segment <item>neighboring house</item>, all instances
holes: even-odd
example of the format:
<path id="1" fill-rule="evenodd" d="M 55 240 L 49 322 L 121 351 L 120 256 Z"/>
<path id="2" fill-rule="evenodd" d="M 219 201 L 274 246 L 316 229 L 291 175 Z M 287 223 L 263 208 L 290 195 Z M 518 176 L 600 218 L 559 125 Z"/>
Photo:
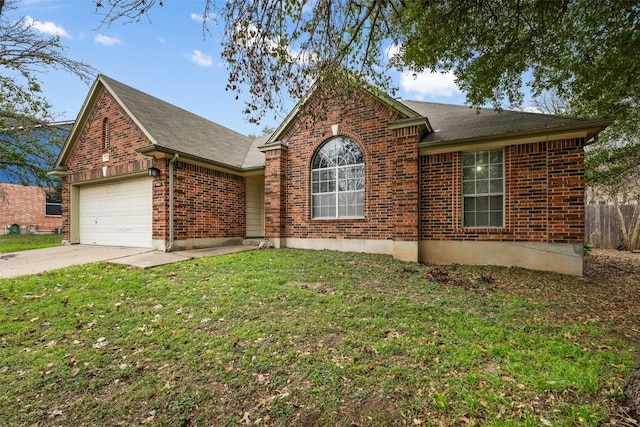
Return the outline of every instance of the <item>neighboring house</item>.
<path id="1" fill-rule="evenodd" d="M 14 174 L 9 171 L 0 170 L 0 234 L 17 233 L 52 233 L 61 230 L 63 222 L 62 213 L 61 196 L 59 192 L 50 191 L 41 184 L 33 181 L 25 185 L 18 182 L 20 174 Z M 73 125 L 73 121 L 64 121 L 48 124 L 46 132 L 41 133 L 45 139 L 51 132 L 51 138 L 66 138 Z M 42 165 L 43 168 L 48 168 L 52 165 Z M 39 159 L 33 159 L 35 163 Z"/>
<path id="2" fill-rule="evenodd" d="M 62 210 L 60 197 L 53 194 L 48 194 L 45 188 L 37 186 L 29 186 L 18 184 L 0 183 L 0 222 L 3 226 L 3 230 L 0 234 L 17 233 L 54 233 L 62 228 Z"/>
<path id="3" fill-rule="evenodd" d="M 582 275 L 584 218 L 583 147 L 611 121 L 576 119 L 520 112 L 483 110 L 478 114 L 468 107 L 399 100 L 362 90 L 354 93 L 350 105 L 329 101 L 325 119 L 311 122 L 297 106 L 271 136 L 253 140 L 102 75 L 93 85 L 52 173 L 63 178 L 63 240 L 69 243 L 136 246 L 167 250 L 240 243 L 247 237 L 266 238 L 276 246 L 389 254 L 406 261 L 507 265 Z"/>

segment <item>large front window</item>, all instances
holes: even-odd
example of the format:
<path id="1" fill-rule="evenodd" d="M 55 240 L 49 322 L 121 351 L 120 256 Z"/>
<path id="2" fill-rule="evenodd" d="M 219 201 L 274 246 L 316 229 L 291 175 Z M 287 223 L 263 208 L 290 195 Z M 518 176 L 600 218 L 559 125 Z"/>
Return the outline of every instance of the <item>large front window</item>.
<path id="1" fill-rule="evenodd" d="M 462 160 L 463 227 L 503 227 L 504 223 L 504 158 L 503 150 L 497 150 L 463 153 Z"/>
<path id="2" fill-rule="evenodd" d="M 335 218 L 364 217 L 364 159 L 363 152 L 355 141 L 346 137 L 336 137 L 325 143 L 316 154 L 312 163 L 311 183 L 312 189 L 312 218 Z"/>

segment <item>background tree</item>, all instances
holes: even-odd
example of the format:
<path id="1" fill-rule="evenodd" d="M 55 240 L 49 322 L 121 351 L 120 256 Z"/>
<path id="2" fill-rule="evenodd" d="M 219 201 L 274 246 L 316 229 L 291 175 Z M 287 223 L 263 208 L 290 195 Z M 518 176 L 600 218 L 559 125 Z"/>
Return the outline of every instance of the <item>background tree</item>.
<path id="1" fill-rule="evenodd" d="M 637 1 L 605 0 L 542 0 L 505 2 L 501 0 L 314 0 L 232 0 L 216 3 L 211 0 L 203 0 L 204 18 L 215 17 L 223 22 L 223 56 L 229 72 L 228 90 L 240 91 L 246 87 L 251 97 L 245 113 L 257 119 L 267 110 L 278 107 L 280 96 L 302 97 L 311 83 L 330 68 L 340 66 L 385 91 L 390 89 L 391 83 L 386 73 L 390 66 L 414 71 L 453 72 L 470 105 L 518 106 L 523 102 L 523 85 L 529 85 L 535 96 L 548 89 L 555 89 L 561 97 L 577 101 L 574 111 L 630 120 L 639 118 L 640 84 L 640 61 L 636 60 L 640 47 L 640 7 Z M 149 11 L 162 5 L 161 0 L 96 0 L 106 24 L 122 19 L 139 20 L 148 16 Z"/>
<path id="2" fill-rule="evenodd" d="M 46 125 L 54 119 L 50 105 L 43 95 L 38 76 L 42 72 L 53 69 L 63 70 L 74 74 L 88 82 L 93 78 L 93 70 L 89 65 L 67 58 L 58 36 L 48 36 L 36 30 L 34 23 L 23 20 L 13 21 L 6 17 L 8 10 L 14 8 L 14 2 L 0 1 L 0 175 L 19 183 L 47 185 L 51 184 L 51 178 L 46 176 L 46 171 L 53 166 L 62 141 L 57 132 L 50 132 Z"/>
<path id="3" fill-rule="evenodd" d="M 632 141 L 622 141 L 614 139 L 609 133 L 605 140 L 587 150 L 585 160 L 585 180 L 588 187 L 598 196 L 605 198 L 613 203 L 616 209 L 618 223 L 622 232 L 624 249 L 629 251 L 637 249 L 640 242 L 640 144 L 637 137 Z M 628 224 L 621 210 L 623 206 L 629 206 L 633 209 Z"/>
<path id="4" fill-rule="evenodd" d="M 275 132 L 276 128 L 272 126 L 266 125 L 261 129 L 260 134 L 254 134 L 254 133 L 247 135 L 251 138 L 255 138 L 254 139 L 264 136 L 270 135 Z"/>

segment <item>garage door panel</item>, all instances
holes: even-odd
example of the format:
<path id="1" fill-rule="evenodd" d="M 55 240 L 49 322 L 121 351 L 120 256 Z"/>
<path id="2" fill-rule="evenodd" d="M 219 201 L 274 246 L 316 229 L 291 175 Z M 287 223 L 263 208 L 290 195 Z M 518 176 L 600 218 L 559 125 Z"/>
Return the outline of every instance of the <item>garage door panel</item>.
<path id="1" fill-rule="evenodd" d="M 118 246 L 151 247 L 152 243 L 152 188 L 151 179 L 145 177 L 137 179 L 101 185 L 80 188 L 79 207 L 79 213 L 80 243 L 87 244 Z"/>

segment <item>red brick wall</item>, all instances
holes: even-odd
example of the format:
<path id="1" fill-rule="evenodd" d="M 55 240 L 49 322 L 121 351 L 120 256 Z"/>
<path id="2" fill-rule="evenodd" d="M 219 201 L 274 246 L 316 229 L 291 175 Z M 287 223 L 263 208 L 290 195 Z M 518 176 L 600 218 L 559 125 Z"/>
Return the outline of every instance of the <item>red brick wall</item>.
<path id="1" fill-rule="evenodd" d="M 102 166 L 108 166 L 107 177 L 121 176 L 125 178 L 129 175 L 142 172 L 153 166 L 160 170 L 160 175 L 153 179 L 153 206 L 152 235 L 154 240 L 168 240 L 169 198 L 168 159 L 154 159 L 136 152 L 138 148 L 150 145 L 150 141 L 108 92 L 103 90 L 92 111 L 66 164 L 70 174 L 64 179 L 63 192 L 63 215 L 64 221 L 63 238 L 69 240 L 70 202 L 70 192 L 69 185 L 89 180 L 98 180 L 103 178 Z M 192 238 L 227 237 L 244 237 L 246 220 L 245 201 L 245 178 L 177 161 L 175 165 L 174 187 L 175 205 L 174 217 L 175 223 L 174 236 L 176 240 Z M 109 121 L 109 147 L 105 150 L 103 146 L 103 120 L 106 116 Z M 103 153 L 109 153 L 109 161 L 103 161 Z"/>
<path id="2" fill-rule="evenodd" d="M 58 228 L 62 227 L 63 220 L 61 216 L 45 216 L 45 189 L 35 186 L 25 186 L 17 184 L 0 183 L 0 226 L 3 230 L 0 234 L 6 234 L 6 226 L 15 223 L 20 225 L 23 233 L 27 232 L 30 226 L 35 226 L 38 232 L 51 232 Z"/>
<path id="3" fill-rule="evenodd" d="M 557 243 L 581 243 L 584 238 L 583 226 L 584 218 L 583 141 L 578 138 L 505 147 L 505 228 L 462 228 L 461 223 L 461 156 L 460 152 L 420 156 L 420 240 L 477 240 L 522 241 Z"/>
<path id="4" fill-rule="evenodd" d="M 276 149 L 265 152 L 265 211 L 265 234 L 269 237 L 284 237 L 284 232 L 286 215 L 287 185 L 287 177 L 286 170 L 288 149 Z"/>
<path id="5" fill-rule="evenodd" d="M 235 175 L 181 162 L 176 162 L 174 178 L 174 219 L 175 223 L 174 236 L 176 240 L 192 238 L 207 238 L 244 237 L 246 229 L 246 187 L 245 178 Z"/>
<path id="6" fill-rule="evenodd" d="M 402 220 L 399 227 L 394 226 L 395 218 L 402 218 L 403 214 L 394 208 L 395 192 L 408 190 L 411 186 L 406 187 L 397 180 L 403 178 L 403 174 L 412 175 L 411 168 L 417 171 L 416 162 L 409 159 L 398 162 L 396 158 L 396 142 L 394 134 L 388 125 L 399 117 L 387 107 L 372 98 L 355 93 L 346 107 L 343 98 L 333 102 L 329 101 L 326 107 L 326 117 L 322 120 L 300 116 L 282 139 L 288 147 L 284 164 L 278 166 L 279 156 L 277 151 L 266 152 L 265 196 L 266 230 L 267 237 L 372 239 L 393 239 L 398 232 L 401 241 L 412 235 L 415 241 L 417 237 L 417 218 Z M 333 137 L 331 125 L 339 124 L 338 134 L 351 138 L 358 143 L 364 152 L 365 164 L 365 217 L 361 219 L 311 219 L 310 170 L 313 155 L 322 144 Z M 417 138 L 414 136 L 402 141 L 402 148 L 414 144 L 417 151 Z M 280 187 L 286 190 L 286 197 L 279 202 L 273 201 Z M 412 178 L 415 182 L 413 191 L 415 210 L 417 210 L 417 172 Z M 413 220 L 414 226 L 413 233 L 406 228 Z M 286 174 L 286 180 L 277 181 L 279 174 Z M 276 203 L 284 203 L 285 207 L 277 207 Z M 278 218 L 278 212 L 284 215 L 284 219 Z M 406 172 L 399 172 L 397 168 L 404 168 Z"/>
<path id="7" fill-rule="evenodd" d="M 394 195 L 394 240 L 403 241 L 418 241 L 419 206 L 419 196 L 418 147 L 417 143 L 419 130 L 416 125 L 394 130 L 395 142 L 395 173 L 393 177 Z"/>
<path id="8" fill-rule="evenodd" d="M 63 179 L 63 239 L 68 240 L 70 236 L 70 189 L 69 185 L 89 180 L 103 179 L 103 167 L 108 166 L 107 177 L 122 176 L 147 170 L 151 166 L 159 167 L 167 162 L 156 162 L 152 159 L 135 151 L 139 147 L 149 145 L 150 141 L 107 91 L 103 89 L 99 96 L 97 101 L 92 110 L 66 163 L 69 175 Z M 109 147 L 105 150 L 103 146 L 103 120 L 106 116 L 109 121 Z M 155 229 L 159 225 L 154 222 L 153 239 L 164 233 L 162 229 Z M 154 200 L 156 200 L 156 192 L 162 193 L 167 189 L 163 187 L 154 187 Z M 102 156 L 109 153 L 109 160 L 104 162 Z M 158 212 L 155 208 L 166 209 L 154 203 L 154 212 Z"/>

